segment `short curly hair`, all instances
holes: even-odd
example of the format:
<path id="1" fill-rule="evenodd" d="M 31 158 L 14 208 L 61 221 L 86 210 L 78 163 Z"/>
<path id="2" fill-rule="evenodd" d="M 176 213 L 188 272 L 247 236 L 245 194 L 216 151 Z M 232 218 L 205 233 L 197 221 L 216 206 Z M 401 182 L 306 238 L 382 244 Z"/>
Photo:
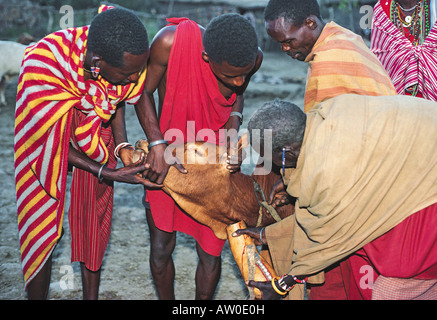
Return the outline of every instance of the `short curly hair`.
<path id="1" fill-rule="evenodd" d="M 248 123 L 247 128 L 250 139 L 252 145 L 259 145 L 262 143 L 269 143 L 269 141 L 264 141 L 265 130 L 272 130 L 272 151 L 275 152 L 281 151 L 284 146 L 302 142 L 304 136 L 306 125 L 306 116 L 302 109 L 290 102 L 285 100 L 276 99 L 265 103 L 258 109 L 257 109 L 251 117 Z"/>
<path id="2" fill-rule="evenodd" d="M 265 9 L 264 14 L 265 21 L 273 21 L 279 18 L 279 17 L 283 17 L 288 20 L 292 20 L 294 24 L 298 27 L 302 25 L 306 18 L 313 15 L 321 19 L 320 8 L 317 0 L 304 0 L 306 1 L 298 0 L 270 0 Z"/>
<path id="3" fill-rule="evenodd" d="M 238 14 L 233 13 L 229 13 L 217 17 L 211 20 L 207 26 L 203 38 L 203 43 L 204 49 L 211 60 L 217 63 L 221 63 L 224 61 L 235 67 L 245 67 L 254 61 L 258 54 L 258 41 L 256 32 L 249 20 Z"/>
<path id="4" fill-rule="evenodd" d="M 129 10 L 122 8 L 113 8 L 105 11 L 95 16 L 91 23 L 88 36 L 88 48 L 94 53 L 100 55 L 105 62 L 114 67 L 123 67 L 123 57 L 125 52 L 135 55 L 140 55 L 144 53 L 148 50 L 149 46 L 148 36 L 146 28 L 137 15 Z"/>

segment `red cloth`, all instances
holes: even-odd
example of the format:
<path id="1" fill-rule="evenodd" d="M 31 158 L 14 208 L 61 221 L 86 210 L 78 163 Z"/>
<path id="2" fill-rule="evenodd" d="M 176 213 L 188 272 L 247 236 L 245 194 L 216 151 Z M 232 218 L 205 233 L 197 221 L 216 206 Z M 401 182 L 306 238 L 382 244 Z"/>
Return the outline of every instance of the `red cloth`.
<path id="1" fill-rule="evenodd" d="M 80 169 L 74 168 L 73 177 L 71 185 L 71 198 L 69 212 L 69 223 L 71 235 L 71 262 L 77 261 L 84 262 L 86 267 L 92 271 L 97 271 L 101 266 L 110 236 L 113 206 L 113 182 L 104 180 L 99 184 L 97 177 L 91 173 Z M 101 129 L 101 138 L 108 150 L 108 158 L 107 167 L 116 169 L 117 161 L 113 153 L 115 145 L 110 124 L 104 124 Z M 87 115 L 75 109 L 72 119 L 72 129 L 71 140 L 78 149 L 77 141 L 74 134 L 74 130 Z"/>
<path id="2" fill-rule="evenodd" d="M 203 137 L 196 138 L 196 134 L 202 129 L 211 129 L 216 133 L 217 143 L 219 136 L 218 131 L 222 128 L 229 118 L 232 106 L 237 98 L 235 92 L 228 101 L 219 90 L 217 80 L 207 63 L 202 58 L 203 45 L 201 31 L 196 23 L 186 18 L 172 18 L 167 20 L 172 25 L 177 25 L 173 46 L 170 55 L 167 72 L 166 92 L 160 119 L 160 128 L 164 135 L 170 129 L 178 129 L 182 131 L 186 142 L 195 140 L 206 141 Z M 194 121 L 195 128 L 189 125 L 189 121 Z M 173 142 L 175 139 L 166 139 Z"/>
<path id="3" fill-rule="evenodd" d="M 340 264 L 342 269 L 325 273 L 326 284 L 316 290 L 323 290 L 325 295 L 316 291 L 315 297 L 326 297 L 326 291 L 333 297 L 343 295 L 346 289 L 348 300 L 368 300 L 372 298 L 373 285 L 380 274 L 386 277 L 406 279 L 417 279 L 426 280 L 437 279 L 437 203 L 410 216 L 391 230 L 368 244 Z M 343 283 L 347 288 L 341 288 L 338 283 Z M 338 277 L 338 272 L 342 272 L 342 278 Z"/>
<path id="4" fill-rule="evenodd" d="M 203 45 L 201 32 L 197 23 L 186 18 L 172 18 L 167 20 L 172 25 L 177 25 L 174 40 L 169 59 L 167 73 L 166 93 L 160 118 L 160 125 L 161 131 L 168 142 L 181 143 L 198 140 L 214 142 L 219 143 L 219 129 L 223 128 L 229 118 L 232 106 L 236 100 L 235 92 L 228 101 L 220 92 L 217 81 L 208 64 L 202 58 Z M 179 231 L 193 236 L 207 253 L 216 256 L 220 255 L 225 241 L 218 239 L 213 233 L 211 229 L 195 221 L 180 209 L 170 197 L 160 190 L 149 190 L 146 194 L 146 199 L 149 203 L 156 227 L 167 232 Z M 207 140 L 204 136 L 196 137 L 197 133 L 203 129 L 211 129 L 216 135 Z M 177 139 L 173 134 L 176 130 L 179 135 Z"/>
<path id="5" fill-rule="evenodd" d="M 342 281 L 344 279 L 349 279 L 349 276 L 345 276 L 342 268 L 341 263 L 338 263 L 323 272 L 325 272 L 325 282 L 321 285 L 311 285 L 310 295 L 309 296 L 310 300 L 348 300 L 348 295 L 346 289 L 350 287 Z M 349 271 L 348 266 L 345 271 Z"/>
<path id="6" fill-rule="evenodd" d="M 385 234 L 365 246 L 358 253 L 369 258 L 377 272 L 385 277 L 406 278 L 412 278 L 426 280 L 437 279 L 437 203 L 412 215 Z"/>

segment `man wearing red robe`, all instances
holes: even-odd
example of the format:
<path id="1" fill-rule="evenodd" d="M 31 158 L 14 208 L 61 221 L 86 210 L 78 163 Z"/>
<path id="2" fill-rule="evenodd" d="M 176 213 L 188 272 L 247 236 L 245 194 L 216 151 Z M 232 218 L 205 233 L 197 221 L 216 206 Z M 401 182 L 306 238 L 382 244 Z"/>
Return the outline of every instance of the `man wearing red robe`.
<path id="1" fill-rule="evenodd" d="M 258 48 L 256 32 L 248 20 L 237 14 L 225 14 L 212 20 L 205 29 L 193 21 L 186 18 L 176 18 L 168 19 L 169 24 L 158 32 L 151 45 L 151 52 L 143 102 L 136 107 L 138 118 L 147 118 L 147 110 L 151 110 L 154 105 L 153 93 L 158 89 L 159 102 L 158 111 L 161 132 L 165 140 L 149 141 L 153 148 L 162 150 L 155 153 L 164 152 L 167 143 L 182 143 L 196 140 L 223 143 L 219 131 L 234 129 L 238 132 L 243 116 L 243 94 L 251 77 L 259 68 L 262 62 L 262 51 Z M 183 212 L 170 197 L 160 190 L 146 190 L 146 213 L 149 226 L 151 242 L 150 265 L 159 299 L 175 299 L 173 283 L 175 272 L 172 256 L 176 240 L 176 230 L 196 238 L 199 261 L 196 273 L 196 299 L 212 299 L 220 276 L 221 268 L 221 252 L 225 241 L 216 238 L 211 229 L 197 222 Z M 166 175 L 159 172 L 148 172 L 147 178 L 159 184 Z M 229 165 L 228 170 L 237 171 L 240 165 Z M 163 173 L 168 168 L 163 163 Z M 153 163 L 155 159 L 148 159 L 148 163 Z"/>

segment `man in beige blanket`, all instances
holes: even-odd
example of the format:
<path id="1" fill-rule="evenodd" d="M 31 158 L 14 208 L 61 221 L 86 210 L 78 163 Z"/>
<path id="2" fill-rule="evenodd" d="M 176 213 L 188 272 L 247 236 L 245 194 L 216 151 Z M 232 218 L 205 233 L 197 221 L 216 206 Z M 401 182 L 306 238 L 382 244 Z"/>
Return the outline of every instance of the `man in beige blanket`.
<path id="1" fill-rule="evenodd" d="M 333 22 L 325 22 L 321 17 L 319 3 L 315 0 L 270 0 L 267 5 L 265 11 L 266 30 L 270 37 L 281 45 L 281 49 L 292 58 L 308 63 L 308 70 L 303 109 L 306 113 L 319 103 L 342 94 L 356 94 L 373 96 L 386 95 L 396 95 L 396 91 L 386 71 L 378 59 L 369 49 L 361 37 Z M 349 273 L 348 266 L 342 263 L 325 270 L 324 285 L 312 286 L 310 300 L 333 299 L 347 299 L 345 278 Z"/>
<path id="2" fill-rule="evenodd" d="M 262 241 L 268 243 L 274 264 L 283 266 L 287 258 L 290 267 L 286 275 L 270 283 L 248 283 L 263 291 L 265 299 L 277 298 L 287 293 L 294 284 L 305 282 L 308 276 L 317 274 L 336 262 L 354 255 L 359 259 L 351 263 L 351 281 L 356 283 L 356 292 L 349 294 L 350 298 L 397 299 L 437 299 L 437 160 L 437 103 L 416 98 L 403 96 L 387 96 L 373 97 L 350 94 L 336 97 L 319 104 L 306 115 L 293 104 L 277 100 L 262 107 L 253 115 L 248 125 L 249 134 L 257 130 L 272 129 L 273 141 L 263 141 L 263 135 L 251 134 L 252 145 L 263 150 L 263 143 L 272 143 L 272 161 L 277 165 L 295 169 L 287 170 L 283 179 L 288 193 L 296 199 L 296 214 L 261 231 Z M 246 233 L 259 241 L 260 230 L 256 228 L 236 231 L 235 237 Z M 362 291 L 371 287 L 371 295 L 363 296 Z M 286 189 L 281 181 L 276 190 Z"/>

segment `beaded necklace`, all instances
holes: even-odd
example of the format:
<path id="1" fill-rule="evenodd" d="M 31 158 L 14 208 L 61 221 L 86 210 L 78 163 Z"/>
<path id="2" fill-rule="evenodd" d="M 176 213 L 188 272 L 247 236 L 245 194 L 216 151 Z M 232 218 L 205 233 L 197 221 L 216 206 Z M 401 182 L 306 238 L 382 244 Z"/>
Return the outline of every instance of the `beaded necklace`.
<path id="1" fill-rule="evenodd" d="M 431 29 L 431 21 L 429 4 L 429 0 L 422 0 L 413 7 L 409 9 L 403 9 L 397 0 L 393 0 L 391 3 L 390 12 L 390 16 L 391 20 L 395 25 L 403 34 L 406 37 L 412 42 L 413 46 L 422 45 Z M 418 86 L 417 84 L 405 90 L 413 96 L 416 96 L 418 92 Z M 409 13 L 414 10 L 414 11 L 410 16 Z"/>
<path id="2" fill-rule="evenodd" d="M 430 31 L 431 27 L 430 19 L 429 0 L 422 0 L 416 4 L 413 8 L 405 9 L 399 4 L 397 0 L 393 0 L 391 4 L 390 11 L 390 17 L 392 21 L 396 26 L 404 35 L 410 39 L 414 46 L 422 44 Z M 408 36 L 405 29 L 407 29 L 409 34 Z M 411 15 L 409 13 L 414 10 Z M 408 14 L 404 13 L 407 12 Z"/>

